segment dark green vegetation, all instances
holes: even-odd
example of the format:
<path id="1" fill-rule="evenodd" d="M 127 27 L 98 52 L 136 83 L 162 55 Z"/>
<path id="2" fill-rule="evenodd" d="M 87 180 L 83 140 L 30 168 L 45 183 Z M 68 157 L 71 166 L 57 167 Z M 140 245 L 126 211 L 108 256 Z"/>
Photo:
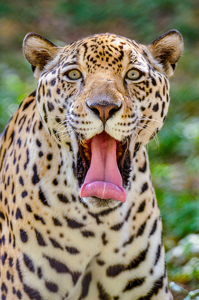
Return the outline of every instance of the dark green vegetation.
<path id="1" fill-rule="evenodd" d="M 60 46 L 64 43 L 68 43 L 91 34 L 102 32 L 111 32 L 131 38 L 147 44 L 160 35 L 169 30 L 174 28 L 180 31 L 184 37 L 185 47 L 183 55 L 178 64 L 175 75 L 171 80 L 171 104 L 169 113 L 165 124 L 157 139 L 151 142 L 149 147 L 152 175 L 155 186 L 164 224 L 164 239 L 167 250 L 176 246 L 179 240 L 191 233 L 199 233 L 199 54 L 199 0 L 160 0 L 141 0 L 137 1 L 133 0 L 78 0 L 74 1 L 68 0 L 28 0 L 13 1 L 9 0 L 0 0 L 0 132 L 4 127 L 8 120 L 26 94 L 36 87 L 36 82 L 33 78 L 28 62 L 23 58 L 21 48 L 22 41 L 26 33 L 33 31 L 45 36 Z M 179 282 L 191 283 L 195 288 L 199 279 L 199 272 L 198 253 L 192 253 L 187 245 L 185 248 L 186 256 L 185 262 L 173 265 L 171 258 L 169 258 L 170 273 L 173 279 Z M 193 258 L 193 268 L 187 268 L 187 276 L 183 275 L 182 267 Z"/>

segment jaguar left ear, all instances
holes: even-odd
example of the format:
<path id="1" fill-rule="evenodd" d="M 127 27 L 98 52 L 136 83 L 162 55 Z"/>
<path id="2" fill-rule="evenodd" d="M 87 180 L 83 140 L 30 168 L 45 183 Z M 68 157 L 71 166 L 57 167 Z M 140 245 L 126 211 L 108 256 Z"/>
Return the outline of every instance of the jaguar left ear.
<path id="1" fill-rule="evenodd" d="M 46 64 L 54 59 L 59 51 L 59 48 L 51 42 L 42 36 L 39 35 L 35 33 L 30 33 L 25 36 L 23 43 L 23 51 L 26 58 L 32 66 L 32 69 L 34 73 L 34 76 L 38 79 Z"/>
<path id="2" fill-rule="evenodd" d="M 170 30 L 155 40 L 150 44 L 147 47 L 150 52 L 155 60 L 156 60 L 161 64 L 162 64 L 164 71 L 169 78 L 173 75 L 176 65 L 176 64 L 182 53 L 183 49 L 183 39 L 180 33 L 176 30 Z"/>

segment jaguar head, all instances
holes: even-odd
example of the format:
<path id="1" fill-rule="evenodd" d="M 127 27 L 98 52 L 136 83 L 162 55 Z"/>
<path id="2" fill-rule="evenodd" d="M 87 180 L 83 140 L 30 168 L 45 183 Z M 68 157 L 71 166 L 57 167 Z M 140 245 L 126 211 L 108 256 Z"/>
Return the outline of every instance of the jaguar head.
<path id="1" fill-rule="evenodd" d="M 37 99 L 38 109 L 44 124 L 49 133 L 61 147 L 71 148 L 74 172 L 80 188 L 80 196 L 83 200 L 92 203 L 99 201 L 105 205 L 109 202 L 125 202 L 128 189 L 133 162 L 140 147 L 150 141 L 162 127 L 167 114 L 169 103 L 169 86 L 168 77 L 172 76 L 177 62 L 181 54 L 183 47 L 182 37 L 178 31 L 171 30 L 146 46 L 132 40 L 112 34 L 98 34 L 78 41 L 62 48 L 56 46 L 46 39 L 34 33 L 30 33 L 25 37 L 23 47 L 25 56 L 31 64 L 36 78 L 38 78 Z"/>

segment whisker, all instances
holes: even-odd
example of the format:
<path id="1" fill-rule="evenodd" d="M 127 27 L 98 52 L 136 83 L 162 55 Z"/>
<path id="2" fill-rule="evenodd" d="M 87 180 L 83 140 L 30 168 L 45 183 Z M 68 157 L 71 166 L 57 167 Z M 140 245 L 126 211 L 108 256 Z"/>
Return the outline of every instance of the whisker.
<path id="1" fill-rule="evenodd" d="M 72 130 L 68 131 L 61 135 L 61 138 L 64 139 L 68 137 L 70 137 L 71 133 L 75 130 L 74 129 L 70 129 Z"/>
<path id="2" fill-rule="evenodd" d="M 65 121 L 57 122 L 56 126 L 57 125 L 63 125 L 67 123 L 67 120 L 63 120 Z"/>
<path id="3" fill-rule="evenodd" d="M 63 113 L 61 114 L 57 114 L 56 117 L 62 117 L 65 116 L 63 117 L 70 116 L 70 113 Z"/>
<path id="4" fill-rule="evenodd" d="M 144 129 L 148 128 L 149 129 L 153 129 L 154 131 L 154 127 L 150 126 L 147 125 L 149 124 L 143 124 L 143 126 L 139 126 L 137 125 L 136 127 L 144 130 Z"/>
<path id="5" fill-rule="evenodd" d="M 60 132 L 63 132 L 69 129 L 67 127 L 65 124 L 60 125 L 62 124 L 55 124 L 55 126 L 54 126 L 56 130 Z"/>
<path id="6" fill-rule="evenodd" d="M 136 134 L 138 139 L 139 144 L 140 142 L 140 137 L 136 131 L 135 130 L 131 131 Z"/>
<path id="7" fill-rule="evenodd" d="M 154 119 L 151 119 L 147 117 L 142 116 L 144 117 L 138 120 L 140 121 L 145 120 L 149 121 L 147 120 L 155 122 L 162 124 L 162 122 L 158 120 Z"/>
<path id="8" fill-rule="evenodd" d="M 151 132 L 145 128 L 138 126 L 135 128 L 143 129 L 141 130 L 148 132 L 151 136 L 152 134 L 152 132 Z M 159 147 L 159 141 L 157 135 L 155 135 L 154 138 L 155 141 L 157 146 Z M 148 127 L 147 126 L 147 128 L 148 128 Z M 152 128 L 151 127 L 151 129 L 152 129 Z"/>

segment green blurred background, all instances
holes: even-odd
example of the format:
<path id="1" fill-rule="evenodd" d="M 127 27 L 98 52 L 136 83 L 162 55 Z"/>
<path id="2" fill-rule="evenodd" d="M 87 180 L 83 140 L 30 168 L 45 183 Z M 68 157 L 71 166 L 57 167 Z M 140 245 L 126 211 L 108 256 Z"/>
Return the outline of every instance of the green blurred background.
<path id="1" fill-rule="evenodd" d="M 147 44 L 160 35 L 171 29 L 178 29 L 183 36 L 185 45 L 184 52 L 179 62 L 174 76 L 171 80 L 171 103 L 169 113 L 165 124 L 157 139 L 151 142 L 148 148 L 150 156 L 152 175 L 164 224 L 164 240 L 167 251 L 176 246 L 179 240 L 191 233 L 199 234 L 199 87 L 199 0 L 140 0 L 136 1 L 118 0 L 56 0 L 0 0 L 0 133 L 24 97 L 36 87 L 36 81 L 33 77 L 30 66 L 23 57 L 21 49 L 22 41 L 27 32 L 33 31 L 45 36 L 53 42 L 60 46 L 91 34 L 103 32 L 110 32 L 138 40 L 139 42 Z M 185 250 L 186 261 L 182 264 L 173 268 L 172 258 L 168 257 L 171 264 L 170 275 L 172 279 L 186 283 L 199 282 L 199 263 L 197 259 L 192 270 L 189 274 L 181 270 L 190 260 L 199 256 L 199 249 L 196 255 Z"/>

